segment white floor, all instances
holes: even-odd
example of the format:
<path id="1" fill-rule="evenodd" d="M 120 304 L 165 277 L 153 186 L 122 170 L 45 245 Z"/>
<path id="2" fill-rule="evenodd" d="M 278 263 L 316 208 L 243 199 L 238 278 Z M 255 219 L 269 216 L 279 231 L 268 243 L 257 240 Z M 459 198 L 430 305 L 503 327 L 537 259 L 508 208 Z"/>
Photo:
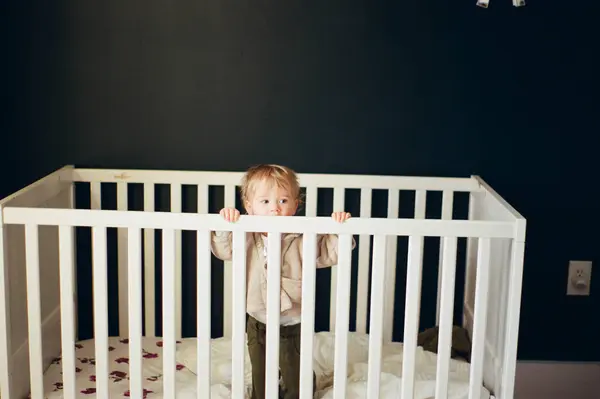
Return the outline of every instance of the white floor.
<path id="1" fill-rule="evenodd" d="M 515 391 L 515 399 L 589 399 L 600 398 L 600 364 L 587 363 L 535 362 L 518 362 Z"/>

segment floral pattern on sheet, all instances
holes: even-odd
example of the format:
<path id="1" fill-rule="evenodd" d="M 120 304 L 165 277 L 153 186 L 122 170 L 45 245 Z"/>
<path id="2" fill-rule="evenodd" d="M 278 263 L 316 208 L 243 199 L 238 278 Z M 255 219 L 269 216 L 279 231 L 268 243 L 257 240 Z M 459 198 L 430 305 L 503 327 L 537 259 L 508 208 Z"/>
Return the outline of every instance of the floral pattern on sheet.
<path id="1" fill-rule="evenodd" d="M 109 397 L 114 398 L 120 397 L 125 398 L 130 397 L 129 386 L 130 382 L 129 357 L 129 339 L 125 338 L 109 337 L 108 342 L 108 349 L 109 371 L 108 375 L 109 387 Z M 143 398 L 162 398 L 163 383 L 162 360 L 163 341 L 159 338 L 142 337 L 142 354 Z M 97 377 L 96 372 L 95 343 L 93 339 L 75 343 L 75 364 L 76 390 L 78 398 L 95 398 L 96 388 Z M 45 374 L 45 399 L 63 398 L 62 358 L 57 358 L 52 361 L 49 369 Z M 176 372 L 176 382 L 180 380 L 194 382 L 196 376 L 182 364 L 176 362 L 175 366 Z M 176 345 L 180 345 L 182 341 L 176 341 Z M 180 377 L 180 372 L 188 373 Z"/>

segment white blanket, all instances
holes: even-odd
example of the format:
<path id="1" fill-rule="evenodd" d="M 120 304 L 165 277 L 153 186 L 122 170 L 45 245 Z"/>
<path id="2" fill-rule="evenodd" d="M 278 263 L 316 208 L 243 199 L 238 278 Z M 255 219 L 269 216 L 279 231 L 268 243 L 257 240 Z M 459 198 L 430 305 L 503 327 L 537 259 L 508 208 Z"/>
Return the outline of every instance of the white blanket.
<path id="1" fill-rule="evenodd" d="M 350 332 L 348 339 L 348 383 L 346 393 L 346 399 L 366 399 L 368 367 L 368 357 L 369 335 Z M 317 392 L 314 399 L 333 399 L 333 386 L 335 335 L 331 332 L 315 333 L 313 356 L 313 367 L 317 375 Z M 402 380 L 403 345 L 399 343 L 390 343 L 383 346 L 380 388 L 380 397 L 398 399 Z M 437 355 L 418 347 L 416 353 L 415 394 L 413 399 L 430 399 L 435 397 Z M 229 388 L 231 383 L 231 340 L 221 338 L 213 340 L 211 344 L 212 368 L 211 383 Z M 448 389 L 448 399 L 468 399 L 470 364 L 450 358 Z M 177 360 L 193 372 L 197 371 L 196 350 L 196 339 L 187 339 L 179 347 Z M 245 350 L 245 383 L 249 393 L 251 385 L 251 366 L 248 354 Z M 481 399 L 489 399 L 490 392 L 482 387 L 481 392 Z M 218 398 L 227 398 L 230 396 L 218 396 Z"/>
<path id="2" fill-rule="evenodd" d="M 345 399 L 367 399 L 366 395 L 368 376 L 368 355 L 369 337 L 365 334 L 350 333 L 349 340 L 347 384 Z M 383 345 L 380 384 L 380 398 L 400 398 L 402 379 L 403 343 L 391 343 Z M 335 342 L 334 333 L 321 333 L 315 343 L 315 362 L 319 364 L 322 374 L 318 386 L 319 391 L 314 399 L 333 399 L 333 370 Z M 414 399 L 431 399 L 435 398 L 437 355 L 431 352 L 424 351 L 422 347 L 418 347 L 416 353 Z M 450 359 L 448 382 L 448 399 L 468 399 L 470 365 L 468 363 Z M 490 395 L 489 391 L 482 387 L 481 394 L 481 399 L 489 399 Z"/>
<path id="3" fill-rule="evenodd" d="M 350 332 L 348 339 L 348 372 L 347 399 L 366 399 L 369 335 Z M 333 399 L 333 384 L 335 337 L 331 332 L 315 333 L 313 366 L 317 376 L 317 392 L 314 399 Z M 220 338 L 211 341 L 211 393 L 213 399 L 231 399 L 231 373 L 232 355 L 230 339 Z M 178 398 L 189 399 L 196 398 L 197 371 L 196 338 L 186 338 L 179 341 L 176 346 L 176 389 Z M 109 397 L 129 397 L 128 339 L 109 337 Z M 142 343 L 144 354 L 143 360 L 144 398 L 162 399 L 162 339 L 144 337 Z M 382 398 L 398 398 L 402 379 L 402 343 L 384 344 L 380 385 Z M 94 339 L 76 343 L 77 398 L 95 398 L 95 382 Z M 435 397 L 437 355 L 426 351 L 419 347 L 416 353 L 415 399 L 430 399 Z M 448 399 L 468 399 L 469 364 L 451 359 L 448 388 Z M 58 399 L 63 397 L 62 384 L 62 364 L 58 358 L 44 374 L 45 399 Z M 247 394 L 251 392 L 251 366 L 247 349 L 245 355 L 245 384 Z M 482 387 L 481 399 L 489 399 L 489 392 Z"/>

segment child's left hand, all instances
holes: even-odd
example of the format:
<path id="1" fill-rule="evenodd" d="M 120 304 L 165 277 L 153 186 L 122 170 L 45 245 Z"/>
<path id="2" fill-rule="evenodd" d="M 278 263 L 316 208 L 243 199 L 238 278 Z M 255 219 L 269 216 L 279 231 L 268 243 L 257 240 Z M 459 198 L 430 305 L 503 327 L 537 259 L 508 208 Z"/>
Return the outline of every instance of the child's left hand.
<path id="1" fill-rule="evenodd" d="M 333 212 L 331 216 L 335 221 L 340 222 L 340 223 L 345 221 L 351 217 L 351 214 L 348 212 Z"/>

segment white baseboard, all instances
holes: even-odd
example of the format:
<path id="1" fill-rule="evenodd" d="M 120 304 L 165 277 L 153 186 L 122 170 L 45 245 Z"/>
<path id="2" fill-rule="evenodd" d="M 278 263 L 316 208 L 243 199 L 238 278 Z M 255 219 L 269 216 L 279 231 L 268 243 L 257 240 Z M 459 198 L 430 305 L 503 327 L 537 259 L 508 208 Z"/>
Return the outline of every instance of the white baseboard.
<path id="1" fill-rule="evenodd" d="M 46 371 L 53 359 L 60 356 L 61 348 L 61 330 L 60 307 L 56 307 L 42 322 L 42 336 L 43 366 Z M 11 361 L 12 365 L 12 371 L 11 376 L 13 391 L 17 398 L 22 398 L 27 396 L 30 391 L 29 345 L 28 336 L 25 339 L 17 350 L 13 353 Z M 14 342 L 16 337 L 12 337 Z"/>

